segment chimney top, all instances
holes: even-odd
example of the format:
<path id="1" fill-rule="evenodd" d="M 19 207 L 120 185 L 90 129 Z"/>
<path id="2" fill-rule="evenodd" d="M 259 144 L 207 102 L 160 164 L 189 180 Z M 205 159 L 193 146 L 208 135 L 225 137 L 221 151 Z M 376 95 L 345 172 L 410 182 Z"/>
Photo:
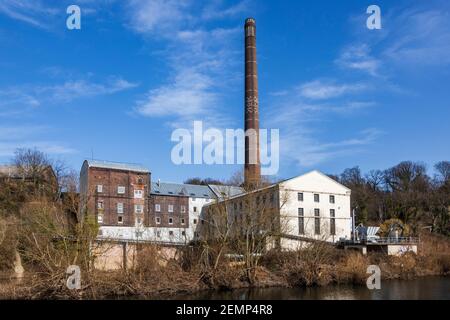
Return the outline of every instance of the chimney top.
<path id="1" fill-rule="evenodd" d="M 251 24 L 255 25 L 256 23 L 254 18 L 247 18 L 245 21 L 245 25 Z"/>

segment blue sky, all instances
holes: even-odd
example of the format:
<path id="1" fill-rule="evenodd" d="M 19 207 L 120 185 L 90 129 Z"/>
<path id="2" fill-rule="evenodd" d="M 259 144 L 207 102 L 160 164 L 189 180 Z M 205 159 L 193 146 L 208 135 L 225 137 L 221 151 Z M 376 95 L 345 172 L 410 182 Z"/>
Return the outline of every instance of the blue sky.
<path id="1" fill-rule="evenodd" d="M 84 158 L 140 163 L 151 169 L 154 178 L 178 182 L 192 176 L 211 177 L 225 179 L 241 167 L 230 165 L 173 165 L 170 156 L 175 143 L 170 140 L 172 131 L 177 128 L 191 129 L 193 120 L 202 120 L 205 127 L 238 128 L 243 127 L 243 24 L 246 17 L 256 17 L 261 127 L 280 129 L 280 179 L 316 169 L 329 173 L 339 173 L 345 168 L 359 165 L 363 171 L 387 168 L 403 160 L 423 161 L 430 167 L 439 160 L 450 160 L 450 5 L 448 1 L 255 1 L 196 1 L 192 0 L 116 1 L 112 0 L 50 1 L 0 0 L 0 162 L 7 162 L 18 147 L 35 147 L 79 170 Z M 366 29 L 366 8 L 373 3 L 379 5 L 382 13 L 382 30 Z M 81 30 L 67 30 L 66 25 L 66 9 L 71 3 L 81 6 Z"/>

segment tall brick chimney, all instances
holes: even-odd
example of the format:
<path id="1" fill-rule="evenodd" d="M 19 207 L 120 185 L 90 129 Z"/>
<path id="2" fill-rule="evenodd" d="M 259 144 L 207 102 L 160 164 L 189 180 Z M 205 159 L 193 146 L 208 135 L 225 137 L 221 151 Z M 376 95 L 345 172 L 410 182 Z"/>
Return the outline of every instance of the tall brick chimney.
<path id="1" fill-rule="evenodd" d="M 245 109 L 245 130 L 246 134 L 245 143 L 245 167 L 244 172 L 245 184 L 248 186 L 255 186 L 259 185 L 261 176 L 260 159 L 259 134 L 259 122 L 258 89 L 257 67 L 256 46 L 256 24 L 254 18 L 248 18 L 245 22 Z"/>

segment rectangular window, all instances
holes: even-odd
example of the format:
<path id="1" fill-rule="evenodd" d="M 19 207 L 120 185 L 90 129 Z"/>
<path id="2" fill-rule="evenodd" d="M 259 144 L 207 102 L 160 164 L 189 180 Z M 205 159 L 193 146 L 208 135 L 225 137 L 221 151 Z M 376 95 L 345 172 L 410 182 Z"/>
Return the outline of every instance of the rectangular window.
<path id="1" fill-rule="evenodd" d="M 122 216 L 118 216 L 118 224 L 123 224 L 123 217 Z"/>
<path id="2" fill-rule="evenodd" d="M 120 194 L 125 194 L 125 186 L 118 186 L 117 189 L 117 193 Z"/>
<path id="3" fill-rule="evenodd" d="M 137 204 L 134 206 L 135 212 L 135 213 L 139 213 L 137 214 L 143 213 L 144 209 L 143 205 L 141 204 Z"/>
<path id="4" fill-rule="evenodd" d="M 168 205 L 168 212 L 173 212 L 173 205 Z"/>
<path id="5" fill-rule="evenodd" d="M 169 236 L 173 236 L 173 231 L 169 231 Z"/>
<path id="6" fill-rule="evenodd" d="M 102 201 L 98 201 L 97 204 L 97 208 L 101 210 L 104 209 L 104 202 Z"/>
<path id="7" fill-rule="evenodd" d="M 103 185 L 97 185 L 97 191 L 98 193 L 102 193 L 103 191 Z"/>
<path id="8" fill-rule="evenodd" d="M 181 218 L 181 224 L 184 225 L 185 223 L 185 219 L 183 218 Z"/>
<path id="9" fill-rule="evenodd" d="M 124 212 L 124 207 L 123 203 L 117 203 L 117 213 L 119 214 L 123 214 Z"/>
<path id="10" fill-rule="evenodd" d="M 157 231 L 157 237 L 160 238 L 161 236 L 161 232 L 159 231 Z"/>
<path id="11" fill-rule="evenodd" d="M 330 195 L 329 198 L 329 202 L 333 204 L 335 203 L 335 196 L 334 195 Z"/>
<path id="12" fill-rule="evenodd" d="M 335 218 L 335 209 L 330 209 L 330 234 L 332 235 L 336 235 L 336 231 Z"/>
<path id="13" fill-rule="evenodd" d="M 141 217 L 137 217 L 136 220 L 136 225 L 142 225 L 142 223 L 143 221 Z"/>
<path id="14" fill-rule="evenodd" d="M 320 202 L 320 198 L 319 194 L 314 194 L 314 202 Z"/>
<path id="15" fill-rule="evenodd" d="M 304 197 L 303 199 L 303 193 L 298 193 L 298 201 L 303 201 Z"/>
<path id="16" fill-rule="evenodd" d="M 194 212 L 197 212 L 197 207 L 194 206 L 193 209 Z"/>
<path id="17" fill-rule="evenodd" d="M 315 233 L 316 235 L 320 235 L 320 209 L 314 209 L 315 221 L 314 219 L 315 223 Z"/>
<path id="18" fill-rule="evenodd" d="M 156 224 L 161 224 L 161 218 L 160 217 L 156 217 L 155 221 L 156 219 Z"/>
<path id="19" fill-rule="evenodd" d="M 185 236 L 186 234 L 186 232 L 184 231 L 182 231 L 182 236 Z"/>
<path id="20" fill-rule="evenodd" d="M 197 224 L 197 219 L 194 219 L 193 222 L 193 224 Z"/>
<path id="21" fill-rule="evenodd" d="M 169 218 L 169 224 L 173 224 L 173 218 Z"/>
<path id="22" fill-rule="evenodd" d="M 186 207 L 182 205 L 180 208 L 181 212 L 181 213 L 185 213 L 186 211 Z"/>
<path id="23" fill-rule="evenodd" d="M 103 223 L 103 215 L 98 215 L 97 220 L 98 223 L 101 224 Z"/>
<path id="24" fill-rule="evenodd" d="M 155 204 L 155 212 L 160 212 L 161 210 L 160 204 Z"/>
<path id="25" fill-rule="evenodd" d="M 139 189 L 135 190 L 134 191 L 134 198 L 141 199 L 142 199 L 143 195 L 143 190 Z"/>
<path id="26" fill-rule="evenodd" d="M 299 233 L 300 235 L 304 235 L 304 209 L 302 208 L 298 208 L 298 215 L 299 229 Z"/>

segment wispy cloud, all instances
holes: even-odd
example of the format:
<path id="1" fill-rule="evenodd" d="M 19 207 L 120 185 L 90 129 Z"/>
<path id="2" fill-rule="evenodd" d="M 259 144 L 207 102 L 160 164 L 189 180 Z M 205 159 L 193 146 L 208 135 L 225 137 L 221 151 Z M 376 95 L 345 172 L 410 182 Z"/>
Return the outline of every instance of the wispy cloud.
<path id="1" fill-rule="evenodd" d="M 138 86 L 138 84 L 130 82 L 121 78 L 108 79 L 105 83 L 98 83 L 85 80 L 78 80 L 68 81 L 60 85 L 37 87 L 36 92 L 40 95 L 44 95 L 48 96 L 55 101 L 62 101 L 66 102 L 81 98 L 103 95 L 107 95 L 112 94 Z"/>
<path id="2" fill-rule="evenodd" d="M 251 6 L 251 1 L 247 0 L 244 0 L 234 5 L 228 7 L 224 7 L 222 0 L 216 0 L 210 2 L 210 4 L 206 6 L 203 10 L 202 14 L 202 18 L 207 20 L 212 19 L 220 19 L 225 18 L 234 17 L 238 15 L 249 11 Z"/>
<path id="3" fill-rule="evenodd" d="M 62 12 L 60 9 L 49 6 L 43 2 L 39 0 L 2 0 L 0 3 L 0 13 L 6 15 L 11 18 L 26 23 L 35 27 L 46 29 L 49 27 L 48 18 L 54 16 L 60 12 Z"/>
<path id="4" fill-rule="evenodd" d="M 366 44 L 360 44 L 358 45 L 352 45 L 347 47 L 343 49 L 340 56 L 335 61 L 338 65 L 342 67 L 360 71 L 365 72 L 373 76 L 379 75 L 379 70 L 381 65 L 381 61 L 373 57 L 370 52 L 370 47 Z"/>
<path id="5" fill-rule="evenodd" d="M 427 66 L 432 65 L 446 65 L 450 64 L 450 24 L 449 13 L 450 7 L 447 2 L 447 8 L 442 10 L 407 10 L 393 18 L 390 28 L 390 32 L 392 39 L 389 39 L 389 45 L 382 53 L 383 57 L 390 59 L 397 64 L 406 64 L 423 65 Z"/>
<path id="6" fill-rule="evenodd" d="M 334 135 L 330 135 L 329 141 L 323 141 L 323 136 L 328 127 L 327 123 L 331 121 L 338 121 L 339 117 L 351 117 L 368 108 L 375 106 L 377 102 L 359 98 L 360 94 L 365 93 L 372 88 L 368 84 L 362 83 L 340 82 L 335 79 L 315 80 L 295 86 L 295 90 L 281 90 L 282 94 L 272 95 L 271 109 L 276 110 L 264 116 L 263 122 L 272 128 L 280 128 L 280 149 L 282 158 L 293 162 L 302 167 L 312 167 L 338 157 L 342 157 L 362 151 L 365 147 L 373 142 L 381 133 L 375 129 L 368 129 L 355 133 L 346 139 L 333 141 Z"/>
<path id="7" fill-rule="evenodd" d="M 155 0 L 151 1 L 131 0 L 127 6 L 128 13 L 130 17 L 130 27 L 140 33 L 157 35 L 162 37 L 166 37 L 183 26 L 184 26 L 193 18 L 189 13 L 188 9 L 192 2 L 188 0 Z"/>
<path id="8" fill-rule="evenodd" d="M 146 99 L 139 102 L 137 107 L 137 111 L 142 114 L 148 116 L 161 116 L 174 115 L 183 117 L 186 116 L 201 116 L 206 113 L 208 108 L 217 102 L 214 93 L 210 91 L 212 81 L 209 77 L 194 70 L 184 69 L 177 74 L 173 82 L 165 86 L 162 86 L 156 89 L 150 90 Z"/>
<path id="9" fill-rule="evenodd" d="M 43 152 L 54 155 L 77 153 L 76 150 L 65 145 L 65 144 L 58 141 L 52 141 L 44 139 L 39 139 L 40 136 L 51 131 L 48 126 L 24 125 L 20 125 L 16 126 L 0 126 L 0 157 L 11 157 L 18 148 L 36 148 Z"/>
<path id="10" fill-rule="evenodd" d="M 307 130 L 298 130 L 288 132 L 280 142 L 282 154 L 282 156 L 297 162 L 298 165 L 304 167 L 313 167 L 336 158 L 348 156 L 357 153 L 363 152 L 367 146 L 374 142 L 383 132 L 376 129 L 370 128 L 357 133 L 355 138 L 323 143 L 318 139 L 314 137 L 314 133 Z"/>
<path id="11" fill-rule="evenodd" d="M 341 84 L 330 82 L 325 82 L 320 80 L 317 80 L 300 85 L 299 89 L 300 95 L 306 98 L 316 100 L 320 100 L 334 98 L 350 93 L 355 93 L 360 92 L 367 89 L 367 85 L 359 83 L 353 84 Z"/>
<path id="12" fill-rule="evenodd" d="M 156 1 L 150 2 L 132 1 L 128 8 L 131 28 L 145 37 L 152 36 L 163 40 L 164 52 L 164 59 L 172 75 L 162 85 L 149 89 L 146 95 L 137 101 L 134 110 L 142 115 L 152 117 L 166 117 L 171 124 L 199 120 L 215 120 L 210 125 L 215 126 L 225 122 L 227 117 L 226 112 L 220 112 L 226 102 L 222 94 L 229 84 L 235 80 L 237 54 L 236 39 L 242 27 L 220 28 L 209 28 L 206 22 L 212 19 L 227 18 L 245 10 L 246 4 L 238 4 L 233 7 L 224 8 L 217 2 L 212 5 L 200 6 L 200 10 L 204 13 L 200 16 L 193 14 L 195 10 L 199 10 L 198 3 L 191 1 Z M 223 10 L 227 12 L 223 14 L 218 14 Z"/>
<path id="13" fill-rule="evenodd" d="M 428 1 L 410 8 L 404 8 L 394 7 L 383 14 L 383 29 L 374 31 L 364 29 L 364 32 L 359 32 L 353 43 L 344 47 L 340 55 L 335 61 L 338 66 L 354 71 L 355 70 L 361 71 L 371 76 L 390 78 L 394 78 L 399 68 L 403 67 L 413 71 L 420 67 L 441 66 L 446 66 L 450 64 L 450 21 L 449 17 L 450 7 L 449 3 L 445 1 Z M 361 17 L 354 17 L 353 22 L 359 31 L 361 28 Z M 435 9 L 437 2 L 441 10 Z"/>
<path id="14" fill-rule="evenodd" d="M 131 82 L 119 77 L 110 77 L 104 81 L 98 82 L 87 79 L 67 80 L 60 84 L 48 85 L 24 85 L 4 88 L 0 88 L 0 116 L 5 116 L 9 114 L 15 114 L 20 110 L 24 111 L 30 108 L 37 108 L 44 102 L 49 104 L 60 103 L 65 103 L 73 101 L 77 99 L 93 97 L 103 95 L 109 95 L 136 87 L 139 84 Z"/>

